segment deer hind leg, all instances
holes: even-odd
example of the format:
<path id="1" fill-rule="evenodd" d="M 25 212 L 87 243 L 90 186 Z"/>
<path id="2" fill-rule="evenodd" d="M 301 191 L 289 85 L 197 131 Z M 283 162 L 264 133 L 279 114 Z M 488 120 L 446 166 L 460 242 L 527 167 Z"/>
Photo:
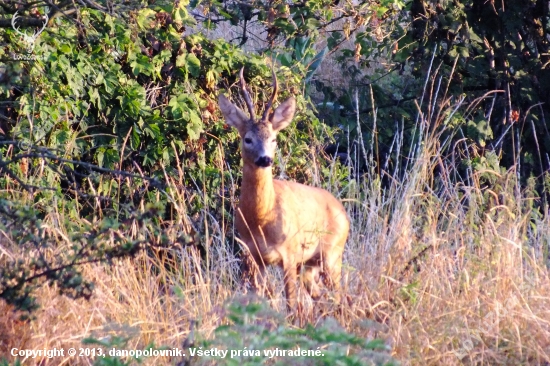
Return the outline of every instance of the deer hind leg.
<path id="1" fill-rule="evenodd" d="M 324 244 L 323 248 L 321 261 L 323 266 L 322 271 L 324 282 L 327 288 L 333 292 L 335 302 L 339 304 L 341 297 L 341 286 L 342 264 L 343 255 L 345 244 L 347 240 L 349 228 L 347 221 L 346 220 L 346 225 L 340 229 L 333 229 L 334 234 L 326 238 L 325 246 Z"/>
<path id="2" fill-rule="evenodd" d="M 305 270 L 302 276 L 302 281 L 307 291 L 314 300 L 318 300 L 321 296 L 321 290 L 318 284 L 320 275 L 320 267 L 317 265 L 309 265 L 305 264 L 304 266 Z"/>
<path id="3" fill-rule="evenodd" d="M 325 285 L 328 289 L 334 292 L 334 298 L 336 303 L 340 303 L 341 281 L 342 259 L 342 254 L 332 256 L 328 256 L 323 259 L 323 277 Z"/>

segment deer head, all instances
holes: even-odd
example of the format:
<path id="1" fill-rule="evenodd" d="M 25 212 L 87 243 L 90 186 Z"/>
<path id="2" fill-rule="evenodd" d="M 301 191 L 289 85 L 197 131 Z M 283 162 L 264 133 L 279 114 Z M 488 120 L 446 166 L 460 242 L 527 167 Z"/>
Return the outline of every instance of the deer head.
<path id="1" fill-rule="evenodd" d="M 35 45 L 35 42 L 40 34 L 42 33 L 47 25 L 49 18 L 47 14 L 44 15 L 44 23 L 41 29 L 34 31 L 33 35 L 29 35 L 24 32 L 20 31 L 18 26 L 16 24 L 17 19 L 21 17 L 18 15 L 18 11 L 16 11 L 12 18 L 11 24 L 16 33 L 22 36 L 23 39 L 27 46 L 26 51 L 28 53 L 32 53 Z"/>
<path id="2" fill-rule="evenodd" d="M 272 166 L 276 147 L 276 136 L 278 132 L 288 126 L 292 120 L 296 107 L 295 99 L 292 97 L 282 103 L 271 113 L 271 109 L 278 92 L 278 85 L 276 76 L 274 70 L 272 74 L 273 80 L 273 91 L 271 97 L 266 105 L 261 119 L 258 122 L 255 117 L 254 104 L 248 92 L 243 73 L 244 67 L 240 71 L 240 80 L 241 92 L 248 109 L 249 117 L 238 107 L 232 103 L 223 95 L 219 95 L 219 105 L 227 123 L 237 129 L 241 138 L 241 149 L 243 160 L 245 164 L 253 164 L 258 167 L 265 168 Z"/>

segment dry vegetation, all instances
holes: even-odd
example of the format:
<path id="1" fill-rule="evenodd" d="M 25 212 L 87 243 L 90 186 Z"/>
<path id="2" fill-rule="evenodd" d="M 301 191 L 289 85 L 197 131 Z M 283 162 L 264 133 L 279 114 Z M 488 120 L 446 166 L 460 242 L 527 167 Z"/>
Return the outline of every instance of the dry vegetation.
<path id="1" fill-rule="evenodd" d="M 507 171 L 487 163 L 476 167 L 459 165 L 460 158 L 471 159 L 476 149 L 461 142 L 449 150 L 441 147 L 439 135 L 425 131 L 423 139 L 403 178 L 387 173 L 382 182 L 374 169 L 359 178 L 333 184 L 331 177 L 321 175 L 322 168 L 314 163 L 304 175 L 342 199 L 351 218 L 351 232 L 344 255 L 342 285 L 346 298 L 339 313 L 326 298 L 315 308 L 303 289 L 299 293 L 304 309 L 290 327 L 321 323 L 332 316 L 349 332 L 369 339 L 381 338 L 388 347 L 388 353 L 405 365 L 550 365 L 550 222 L 548 208 L 531 185 L 521 186 L 514 168 Z M 11 362 L 10 349 L 43 349 L 81 347 L 83 338 L 108 339 L 117 336 L 129 339 L 125 349 L 142 349 L 149 345 L 183 348 L 196 339 L 213 337 L 214 329 L 228 321 L 223 307 L 229 302 L 250 299 L 239 270 L 241 260 L 227 247 L 235 229 L 216 220 L 215 214 L 205 210 L 198 217 L 190 215 L 186 208 L 190 192 L 182 190 L 181 177 L 166 177 L 172 196 L 175 221 L 162 223 L 166 235 L 174 240 L 193 226 L 201 234 L 197 244 L 160 251 L 150 250 L 131 259 L 117 260 L 113 265 L 101 264 L 86 265 L 84 275 L 96 283 L 91 300 L 74 300 L 60 295 L 55 287 L 44 285 L 36 295 L 42 307 L 28 320 L 23 320 L 0 300 L 0 360 L 4 355 Z M 52 256 L 69 248 L 65 214 L 54 209 L 43 220 L 45 228 L 59 238 L 58 247 L 50 249 Z M 17 259 L 27 260 L 26 253 L 19 253 L 9 232 L 0 232 L 0 262 Z M 267 301 L 274 310 L 285 313 L 285 302 L 281 272 L 270 268 L 269 275 L 276 285 L 275 296 Z M 22 361 L 23 365 L 92 364 L 92 358 L 62 358 Z M 317 71 L 330 84 L 347 83 L 329 60 Z M 152 235 L 152 228 L 129 225 L 118 230 L 121 236 L 139 239 Z M 147 358 L 142 363 L 147 365 L 174 364 L 182 360 Z M 14 191 L 4 193 L 32 206 L 33 197 Z M 236 37 L 240 34 L 229 28 L 222 28 L 210 36 Z M 235 180 L 225 180 L 224 186 L 229 195 L 236 191 Z M 428 116 L 418 126 L 431 126 L 433 119 Z M 205 202 L 211 198 L 203 192 L 195 191 Z M 236 196 L 222 198 L 235 203 Z M 452 114 L 454 106 L 441 115 Z M 264 45 L 252 44 L 256 50 Z M 375 150 L 365 146 L 366 153 Z"/>
<path id="2" fill-rule="evenodd" d="M 467 182 L 457 184 L 450 182 L 457 168 L 444 159 L 434 137 L 425 137 L 424 147 L 403 181 L 390 180 L 389 186 L 381 189 L 379 180 L 370 174 L 350 183 L 346 191 L 335 192 L 343 199 L 352 218 L 352 229 L 344 259 L 343 288 L 349 299 L 339 314 L 328 301 L 313 311 L 311 301 L 302 294 L 305 309 L 296 324 L 318 323 L 328 316 L 335 317 L 346 330 L 368 338 L 381 337 L 391 349 L 391 354 L 404 364 L 548 364 L 550 360 L 550 282 L 548 270 L 548 242 L 550 238 L 550 225 L 547 214 L 540 214 L 534 208 L 539 202 L 533 189 L 520 190 L 515 171 L 469 169 Z M 180 348 L 193 337 L 211 337 L 214 329 L 225 321 L 223 307 L 228 300 L 241 297 L 246 291 L 239 276 L 239 260 L 226 247 L 224 240 L 234 228 L 221 226 L 204 211 L 201 243 L 208 249 L 205 257 L 193 245 L 168 252 L 143 254 L 137 258 L 119 261 L 113 266 L 89 265 L 84 273 L 96 282 L 93 299 L 75 301 L 58 295 L 55 288 L 44 286 L 37 295 L 42 306 L 30 321 L 22 321 L 4 305 L 0 322 L 0 354 L 7 355 L 11 348 L 30 349 L 79 347 L 84 337 L 101 337 L 117 335 L 130 338 L 127 348 L 143 348 L 151 343 Z M 185 210 L 185 195 L 181 192 L 176 198 L 179 222 L 165 222 L 167 235 L 177 237 L 191 221 Z M 274 309 L 284 312 L 284 298 L 280 274 L 273 270 L 270 274 L 277 286 L 276 296 L 268 301 Z M 63 220 L 54 211 L 44 221 L 50 230 L 62 233 L 65 229 L 56 225 Z M 148 228 L 127 227 L 120 235 L 141 237 Z M 20 254 L 4 240 L 1 256 L 18 258 Z M 76 360 L 68 358 L 42 361 L 41 365 L 74 364 Z M 146 359 L 145 364 L 175 363 L 166 359 Z M 60 241 L 59 251 L 69 244 Z M 36 364 L 36 360 L 27 360 L 23 364 Z M 80 359 L 79 364 L 90 364 L 86 359 Z"/>
<path id="3" fill-rule="evenodd" d="M 347 331 L 368 339 L 381 338 L 389 348 L 388 353 L 405 365 L 516 364 L 548 365 L 550 361 L 550 298 L 549 258 L 550 226 L 547 207 L 541 203 L 534 188 L 521 188 L 514 170 L 505 171 L 488 165 L 477 169 L 457 166 L 439 144 L 439 136 L 425 132 L 425 137 L 404 178 L 390 177 L 383 184 L 374 171 L 348 182 L 343 189 L 318 173 L 323 170 L 314 164 L 306 174 L 343 200 L 352 220 L 351 233 L 344 256 L 342 284 L 347 300 L 339 313 L 329 301 L 322 301 L 315 309 L 302 288 L 300 296 L 305 309 L 289 327 L 321 323 L 326 317 L 334 317 Z M 233 237 L 233 228 L 215 220 L 214 215 L 206 210 L 198 217 L 191 217 L 186 210 L 186 194 L 181 187 L 182 177 L 166 178 L 172 189 L 176 221 L 162 223 L 166 234 L 174 239 L 195 225 L 206 253 L 201 253 L 197 246 L 180 247 L 167 251 L 150 251 L 132 259 L 119 260 L 112 266 L 97 264 L 85 266 L 84 275 L 94 280 L 96 287 L 91 301 L 73 300 L 59 295 L 56 288 L 43 286 L 37 295 L 42 307 L 24 322 L 5 303 L 0 303 L 0 355 L 8 356 L 12 348 L 26 349 L 79 348 L 84 338 L 128 337 L 127 349 L 142 349 L 150 344 L 182 348 L 198 337 L 212 337 L 215 328 L 227 322 L 224 306 L 230 301 L 242 299 L 248 293 L 239 273 L 240 260 L 227 246 L 227 238 Z M 61 239 L 52 253 L 65 250 L 69 246 L 61 212 L 53 211 L 44 220 L 44 225 Z M 281 273 L 271 268 L 269 275 L 276 285 L 275 296 L 269 299 L 270 307 L 284 314 L 285 302 Z M 2 232 L 0 260 L 25 259 L 10 242 L 10 233 Z M 92 359 L 62 358 L 24 361 L 26 365 L 93 364 Z M 120 236 L 146 238 L 148 227 L 129 226 L 119 229 Z M 173 364 L 181 360 L 148 358 L 143 364 Z M 472 148 L 456 145 L 452 153 L 464 157 Z M 236 192 L 235 181 L 225 181 L 226 192 Z M 323 75 L 333 75 L 325 63 Z M 465 178 L 456 179 L 459 168 Z M 236 197 L 224 197 L 234 202 Z"/>

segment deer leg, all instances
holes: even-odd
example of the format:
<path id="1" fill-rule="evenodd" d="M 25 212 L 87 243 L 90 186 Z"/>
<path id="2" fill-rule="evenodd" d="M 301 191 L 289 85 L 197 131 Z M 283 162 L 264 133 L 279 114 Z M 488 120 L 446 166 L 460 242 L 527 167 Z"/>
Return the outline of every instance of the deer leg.
<path id="1" fill-rule="evenodd" d="M 285 291 L 287 303 L 287 308 L 290 313 L 295 308 L 297 295 L 296 290 L 297 272 L 297 268 L 296 264 L 291 261 L 287 261 L 283 260 L 283 266 L 285 287 Z"/>
<path id="2" fill-rule="evenodd" d="M 324 268 L 323 272 L 324 276 L 324 281 L 326 286 L 329 290 L 334 291 L 334 296 L 336 303 L 340 303 L 340 293 L 341 285 L 340 283 L 341 279 L 342 259 L 342 255 L 339 255 L 333 258 L 324 258 Z"/>
<path id="3" fill-rule="evenodd" d="M 305 269 L 303 276 L 303 283 L 307 291 L 314 300 L 318 300 L 321 296 L 321 291 L 318 285 L 320 269 L 318 266 L 304 265 Z"/>
<path id="4" fill-rule="evenodd" d="M 261 289 L 261 295 L 263 296 L 267 295 L 271 300 L 273 297 L 273 290 L 272 285 L 268 280 L 266 273 L 266 266 L 260 263 L 259 268 L 259 283 L 257 284 L 259 289 Z"/>

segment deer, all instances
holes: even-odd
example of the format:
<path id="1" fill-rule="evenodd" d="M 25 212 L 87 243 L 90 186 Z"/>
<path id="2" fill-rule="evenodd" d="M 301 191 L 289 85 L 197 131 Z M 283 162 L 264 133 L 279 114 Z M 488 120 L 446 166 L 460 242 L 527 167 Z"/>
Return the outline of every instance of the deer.
<path id="1" fill-rule="evenodd" d="M 334 292 L 335 302 L 340 303 L 340 286 L 343 254 L 349 231 L 350 225 L 346 211 L 342 203 L 326 190 L 290 181 L 273 179 L 273 168 L 277 134 L 291 123 L 296 110 L 296 102 L 294 97 L 288 98 L 272 111 L 272 107 L 278 92 L 278 82 L 274 71 L 272 71 L 273 90 L 260 119 L 256 118 L 254 106 L 245 82 L 242 68 L 239 75 L 241 93 L 248 110 L 248 116 L 224 95 L 219 95 L 218 104 L 227 124 L 238 131 L 241 141 L 240 147 L 243 164 L 243 171 L 239 203 L 235 215 L 235 224 L 241 240 L 245 244 L 263 279 L 267 265 L 277 265 L 283 268 L 287 311 L 292 312 L 296 305 L 297 299 L 296 284 L 300 270 L 301 282 L 313 300 L 318 300 L 322 294 L 319 284 L 321 275 L 326 287 Z M 256 270 L 252 276 L 258 275 Z"/>

